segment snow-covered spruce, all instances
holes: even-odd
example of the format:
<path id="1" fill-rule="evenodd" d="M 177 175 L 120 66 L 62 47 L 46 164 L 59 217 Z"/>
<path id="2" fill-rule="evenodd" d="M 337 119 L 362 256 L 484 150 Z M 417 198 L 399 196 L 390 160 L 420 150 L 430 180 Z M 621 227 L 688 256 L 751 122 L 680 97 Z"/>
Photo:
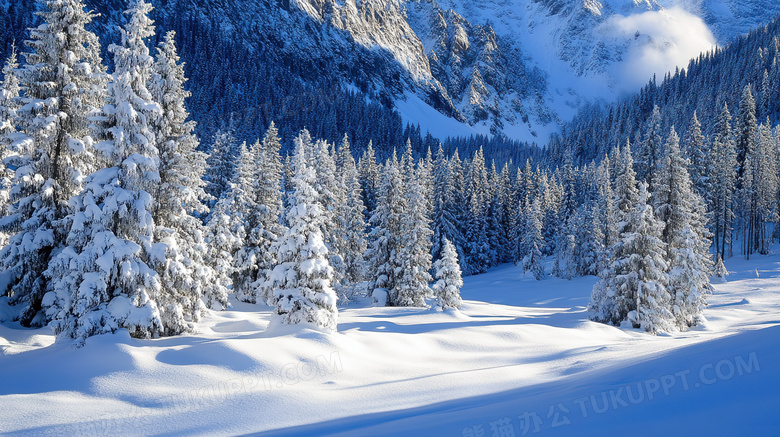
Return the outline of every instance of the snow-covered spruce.
<path id="1" fill-rule="evenodd" d="M 109 166 L 95 172 L 86 178 L 83 191 L 71 200 L 73 224 L 67 238 L 68 246 L 56 256 L 46 273 L 53 286 L 43 302 L 55 332 L 62 338 L 73 338 L 82 344 L 87 337 L 127 328 L 133 337 L 149 338 L 157 335 L 181 333 L 188 328 L 184 308 L 174 296 L 166 296 L 154 266 L 165 264 L 172 248 L 154 241 L 153 199 L 151 194 L 160 181 L 158 151 L 152 122 L 162 115 L 161 107 L 154 102 L 146 86 L 151 76 L 153 61 L 144 40 L 153 35 L 152 23 L 148 16 L 151 6 L 142 0 L 131 3 L 128 24 L 121 30 L 122 44 L 110 46 L 116 68 L 109 92 L 109 103 L 96 121 L 99 125 L 98 134 L 104 139 L 95 146 Z"/>
<path id="2" fill-rule="evenodd" d="M 271 296 L 263 286 L 276 263 L 275 254 L 271 247 L 285 231 L 285 227 L 280 223 L 283 212 L 282 179 L 283 167 L 280 154 L 281 144 L 275 124 L 271 122 L 264 136 L 261 148 L 256 152 L 257 158 L 257 166 L 256 211 L 255 226 L 249 231 L 248 242 L 251 244 L 256 272 L 253 276 L 254 282 L 250 284 L 249 293 L 253 298 L 255 302 L 267 302 Z"/>
<path id="3" fill-rule="evenodd" d="M 377 205 L 370 220 L 372 229 L 369 235 L 370 244 L 366 252 L 366 258 L 368 262 L 368 270 L 372 276 L 369 280 L 369 289 L 372 294 L 384 294 L 389 295 L 390 290 L 394 289 L 399 281 L 400 267 L 397 255 L 400 251 L 401 243 L 401 217 L 408 205 L 407 200 L 404 195 L 405 189 L 404 182 L 399 171 L 399 164 L 395 152 L 391 159 L 384 164 L 381 177 L 381 182 L 377 198 Z M 388 300 L 389 305 L 393 302 Z"/>
<path id="4" fill-rule="evenodd" d="M 712 263 L 709 251 L 710 243 L 709 232 L 706 228 L 706 217 L 702 201 L 692 188 L 686 164 L 681 154 L 678 136 L 672 126 L 665 145 L 665 152 L 659 163 L 659 167 L 656 177 L 656 190 L 653 197 L 654 208 L 659 219 L 663 224 L 662 240 L 666 246 L 669 265 L 669 291 L 673 297 L 672 311 L 677 328 L 684 330 L 696 324 L 706 305 L 706 297 L 711 291 L 709 280 L 712 270 Z"/>
<path id="5" fill-rule="evenodd" d="M 431 245 L 430 238 L 432 234 L 427 216 L 427 207 L 422 178 L 418 176 L 423 170 L 419 167 L 415 170 L 411 170 L 405 193 L 407 206 L 401 215 L 399 240 L 400 246 L 395 255 L 397 259 L 396 265 L 400 268 L 400 274 L 394 287 L 390 289 L 390 299 L 394 306 L 409 306 L 426 307 L 425 298 L 430 292 L 428 284 L 432 280 L 429 272 L 431 265 Z"/>
<path id="6" fill-rule="evenodd" d="M 468 211 L 464 234 L 467 244 L 465 245 L 466 261 L 464 271 L 469 274 L 484 273 L 490 266 L 491 246 L 488 240 L 488 229 L 487 210 L 489 198 L 488 179 L 483 152 L 481 148 L 474 155 L 468 172 L 466 186 L 466 195 Z"/>
<path id="7" fill-rule="evenodd" d="M 363 201 L 357 167 L 351 152 L 348 139 L 346 135 L 337 153 L 337 162 L 339 191 L 343 193 L 343 197 L 337 206 L 337 221 L 338 229 L 337 234 L 341 237 L 335 239 L 336 250 L 341 256 L 344 268 L 342 282 L 350 284 L 360 282 L 365 274 L 365 262 L 363 256 L 367 247 L 365 238 L 366 228 L 364 217 L 365 207 Z"/>
<path id="8" fill-rule="evenodd" d="M 215 273 L 214 284 L 217 290 L 226 290 L 232 286 L 232 277 L 234 269 L 233 262 L 234 254 L 241 248 L 242 240 L 237 231 L 240 225 L 230 212 L 233 202 L 233 197 L 229 194 L 222 196 L 211 210 L 205 232 L 205 240 L 207 244 L 207 252 L 204 257 Z M 204 303 L 212 309 L 227 297 L 219 294 L 212 295 L 207 293 L 204 297 Z"/>
<path id="9" fill-rule="evenodd" d="M 543 257 L 540 249 L 544 243 L 542 236 L 542 228 L 540 204 L 538 197 L 525 211 L 525 234 L 523 238 L 524 253 L 526 254 L 522 261 L 522 265 L 524 272 L 531 272 L 536 280 L 543 280 L 546 276 Z"/>
<path id="10" fill-rule="evenodd" d="M 201 317 L 204 300 L 211 308 L 220 309 L 227 307 L 227 290 L 215 277 L 213 268 L 204 261 L 207 248 L 204 238 L 204 226 L 193 214 L 204 214 L 209 210 L 200 200 L 206 198 L 203 177 L 206 167 L 206 155 L 196 149 L 199 143 L 193 132 L 195 124 L 188 120 L 189 116 L 184 101 L 191 94 L 183 89 L 186 78 L 175 47 L 175 32 L 168 32 L 159 46 L 150 88 L 154 100 L 161 105 L 162 116 L 153 120 L 159 157 L 160 183 L 154 195 L 153 219 L 155 224 L 155 241 L 165 244 L 167 251 L 164 261 L 154 264 L 159 274 L 162 288 L 158 304 L 168 310 L 161 313 L 165 318 L 178 313 L 180 308 L 186 317 L 196 321 Z M 181 322 L 164 319 L 162 324 L 176 326 Z"/>
<path id="11" fill-rule="evenodd" d="M 208 166 L 204 178 L 206 182 L 205 190 L 212 199 L 211 206 L 222 197 L 224 193 L 228 188 L 234 174 L 235 168 L 235 162 L 237 158 L 237 145 L 238 141 L 230 130 L 218 130 L 212 139 L 210 151 L 207 161 Z"/>
<path id="12" fill-rule="evenodd" d="M 231 200 L 228 204 L 230 208 L 229 213 L 232 224 L 231 229 L 235 236 L 240 242 L 232 256 L 233 266 L 231 276 L 233 294 L 241 301 L 255 303 L 256 298 L 251 287 L 257 276 L 256 253 L 260 242 L 256 237 L 263 235 L 255 230 L 254 234 L 250 235 L 255 228 L 259 226 L 257 211 L 257 200 L 255 195 L 257 179 L 257 156 L 260 151 L 259 141 L 248 147 L 245 141 L 239 148 L 238 159 L 228 192 L 224 195 Z"/>
<path id="13" fill-rule="evenodd" d="M 282 324 L 311 324 L 334 331 L 337 325 L 337 297 L 331 286 L 333 271 L 328 260 L 328 250 L 324 243 L 321 231 L 322 212 L 317 193 L 313 186 L 317 176 L 314 170 L 308 166 L 304 142 L 297 142 L 293 161 L 295 175 L 292 181 L 293 189 L 285 215 L 285 220 L 288 226 L 287 232 L 274 244 L 278 265 L 271 272 L 268 285 L 273 291 L 272 302 L 275 306 L 275 314 Z"/>
<path id="14" fill-rule="evenodd" d="M 445 238 L 443 244 L 440 257 L 434 264 L 436 281 L 432 287 L 439 304 L 443 309 L 452 308 L 459 308 L 462 303 L 460 295 L 460 289 L 463 285 L 457 253 L 453 244 Z"/>
<path id="15" fill-rule="evenodd" d="M 637 189 L 629 144 L 620 153 L 617 169 L 615 213 L 619 218 L 619 238 L 610 249 L 611 259 L 609 266 L 602 274 L 602 278 L 593 288 L 589 309 L 593 320 L 618 325 L 627 321 L 633 326 L 654 333 L 673 330 L 675 326 L 671 309 L 672 297 L 666 288 L 668 284 L 667 263 L 664 258 L 666 247 L 661 239 L 663 224 L 656 219 L 652 206 L 647 204 L 649 196 L 646 183 L 640 183 Z"/>
<path id="16" fill-rule="evenodd" d="M 12 234 L 9 244 L 0 252 L 0 262 L 9 280 L 4 282 L 7 288 L 0 291 L 0 295 L 7 295 L 18 312 L 15 317 L 25 326 L 41 326 L 48 322 L 48 317 L 41 310 L 43 296 L 51 286 L 48 276 L 43 274 L 62 247 L 72 223 L 69 199 L 81 191 L 83 179 L 98 167 L 93 152 L 88 117 L 95 108 L 103 105 L 106 77 L 100 56 L 100 47 L 97 36 L 85 29 L 96 15 L 85 12 L 85 4 L 80 0 L 40 0 L 39 7 L 43 24 L 30 30 L 30 39 L 24 43 L 31 49 L 25 54 L 26 64 L 19 74 L 20 84 L 24 94 L 17 112 L 19 129 L 29 140 L 18 139 L 13 147 L 15 174 L 10 191 L 11 209 L 0 224 L 4 231 Z"/>
<path id="17" fill-rule="evenodd" d="M 452 244 L 462 247 L 463 238 L 459 226 L 458 219 L 462 214 L 462 203 L 457 199 L 460 189 L 456 185 L 455 172 L 440 143 L 433 165 L 433 174 L 432 229 L 433 233 L 432 240 L 432 251 L 435 257 L 440 255 L 445 239 L 449 240 Z"/>
<path id="18" fill-rule="evenodd" d="M 15 141 L 19 139 L 24 139 L 24 135 L 17 132 L 18 119 L 17 112 L 19 105 L 19 98 L 20 86 L 16 71 L 18 63 L 16 47 L 12 44 L 11 53 L 3 67 L 3 81 L 0 85 L 0 217 L 6 217 L 10 212 L 10 190 L 14 172 L 8 167 L 5 160 L 14 156 L 11 149 Z M 0 247 L 4 247 L 8 242 L 9 233 L 0 228 Z"/>
<path id="19" fill-rule="evenodd" d="M 377 199 L 379 187 L 381 183 L 380 167 L 377 163 L 375 153 L 372 142 L 369 142 L 368 146 L 361 156 L 357 164 L 362 197 L 365 208 L 365 217 L 368 222 L 377 206 Z"/>

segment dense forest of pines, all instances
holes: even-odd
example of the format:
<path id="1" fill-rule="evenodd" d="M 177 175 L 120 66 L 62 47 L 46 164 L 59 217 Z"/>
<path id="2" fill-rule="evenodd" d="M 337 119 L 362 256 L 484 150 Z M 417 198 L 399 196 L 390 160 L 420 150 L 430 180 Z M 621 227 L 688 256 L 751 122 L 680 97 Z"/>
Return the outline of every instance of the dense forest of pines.
<path id="1" fill-rule="evenodd" d="M 178 14 L 171 16 L 153 9 L 150 13 L 158 32 L 147 40 L 150 46 L 156 46 L 168 31 L 176 31 L 177 46 L 188 80 L 184 87 L 192 94 L 187 103 L 192 119 L 197 122 L 194 132 L 200 139 L 200 150 L 208 152 L 217 137 L 230 134 L 238 144 L 260 138 L 272 120 L 278 127 L 283 153 L 292 152 L 294 139 L 300 129 L 307 129 L 313 137 L 338 142 L 344 134 L 349 135 L 356 152 L 362 152 L 372 141 L 378 159 L 387 159 L 392 153 L 394 147 L 410 140 L 416 157 L 423 157 L 428 148 L 436 149 L 439 141 L 417 126 L 405 123 L 397 112 L 392 109 L 392 102 L 381 92 L 367 99 L 370 87 L 356 72 L 336 72 L 332 75 L 312 73 L 318 68 L 289 62 L 273 53 L 259 53 L 255 50 L 271 51 L 271 47 L 252 47 L 242 41 L 226 40 L 213 23 L 196 15 Z M 477 136 L 469 138 L 450 138 L 443 142 L 444 150 L 451 154 L 456 148 L 464 155 L 471 155 L 481 147 L 499 166 L 508 161 L 523 162 L 529 158 L 539 158 L 542 153 L 538 147 L 501 136 L 492 137 Z M 40 17 L 30 12 L 43 8 L 38 0 L 18 0 L 11 3 L 3 18 L 5 26 L 0 26 L 0 54 L 5 58 L 10 54 L 12 43 L 27 40 L 28 29 L 40 23 Z M 106 51 L 109 46 L 120 42 L 120 35 L 112 24 L 123 18 L 111 16 L 85 24 L 85 28 L 97 35 L 102 44 L 101 54 L 108 69 L 112 69 L 113 57 Z M 349 75 L 353 87 L 344 87 L 339 76 L 343 73 Z M 257 59 L 268 59 L 274 62 L 253 62 Z M 110 10 L 114 5 L 102 5 Z"/>
<path id="2" fill-rule="evenodd" d="M 211 74 L 214 84 L 188 92 L 175 30 L 157 37 L 146 1 L 132 1 L 118 43 L 107 46 L 112 62 L 106 67 L 100 42 L 88 25 L 94 18 L 79 0 L 40 1 L 42 25 L 32 30 L 26 40 L 22 67 L 14 47 L 4 67 L 0 103 L 2 234 L 0 303 L 13 308 L 13 318 L 25 326 L 51 325 L 60 337 L 83 342 L 87 337 L 124 328 L 139 338 L 186 333 L 207 309 L 226 309 L 230 298 L 273 306 L 281 323 L 310 323 L 335 330 L 338 299 L 347 299 L 354 284 L 364 284 L 377 303 L 398 306 L 426 306 L 426 298 L 436 297 L 443 308 L 460 306 L 461 275 L 480 274 L 501 263 L 514 262 L 536 278 L 599 275 L 589 306 L 595 320 L 616 324 L 627 323 L 650 332 L 684 330 L 700 321 L 713 273 L 725 274 L 722 261 L 738 244 L 743 254 L 767 251 L 776 228 L 778 205 L 778 133 L 770 120 L 759 123 L 757 118 L 776 115 L 772 100 L 762 93 L 757 105 L 750 82 L 740 88 L 735 118 L 728 106 L 737 87 L 706 79 L 724 89 L 711 106 L 705 103 L 709 88 L 694 88 L 698 77 L 721 62 L 754 64 L 753 45 L 764 60 L 777 50 L 762 47 L 776 23 L 727 48 L 703 57 L 658 87 L 651 84 L 634 100 L 582 114 L 546 151 L 503 141 L 473 138 L 438 142 L 410 127 L 402 128 L 396 114 L 351 93 L 317 94 L 313 106 L 293 100 L 307 98 L 307 90 L 292 83 L 283 93 L 270 89 L 244 95 L 265 98 L 250 102 L 233 101 L 200 113 L 214 125 L 200 132 L 186 108 L 209 104 L 233 86 L 264 87 L 259 65 L 243 78 Z M 194 58 L 194 70 L 223 71 L 212 64 L 224 48 L 214 42 L 210 58 Z M 283 99 L 297 109 L 294 122 L 285 116 Z M 374 108 L 378 116 L 343 116 Z M 210 135 L 206 154 L 196 132 Z M 695 106 L 682 105 L 682 95 Z M 309 129 L 289 130 L 304 123 Z"/>

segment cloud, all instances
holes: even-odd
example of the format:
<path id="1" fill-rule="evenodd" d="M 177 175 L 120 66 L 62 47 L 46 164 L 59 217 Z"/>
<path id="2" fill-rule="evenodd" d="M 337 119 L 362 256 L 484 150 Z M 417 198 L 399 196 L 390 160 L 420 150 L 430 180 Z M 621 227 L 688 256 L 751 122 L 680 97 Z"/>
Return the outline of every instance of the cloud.
<path id="1" fill-rule="evenodd" d="M 675 67 L 686 68 L 691 58 L 697 57 L 700 53 L 712 49 L 716 44 L 716 39 L 702 19 L 678 7 L 657 11 L 651 11 L 627 16 L 615 15 L 606 21 L 601 29 L 606 38 L 613 38 L 618 47 L 624 47 L 623 60 L 613 67 L 619 83 L 618 87 L 624 91 L 635 91 L 650 80 L 655 73 L 660 83 L 666 72 L 674 71 Z"/>

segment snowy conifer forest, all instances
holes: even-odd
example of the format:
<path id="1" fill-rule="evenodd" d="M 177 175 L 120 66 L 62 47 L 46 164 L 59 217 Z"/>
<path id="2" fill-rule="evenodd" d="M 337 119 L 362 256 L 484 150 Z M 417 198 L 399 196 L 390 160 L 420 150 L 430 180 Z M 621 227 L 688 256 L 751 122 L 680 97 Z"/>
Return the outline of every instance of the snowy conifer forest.
<path id="1" fill-rule="evenodd" d="M 531 434 L 588 435 L 620 432 L 629 421 L 648 434 L 773 435 L 780 427 L 773 388 L 779 386 L 780 215 L 780 20 L 713 48 L 633 93 L 578 105 L 576 115 L 547 139 L 527 143 L 503 133 L 504 123 L 535 110 L 550 118 L 541 102 L 510 116 L 496 98 L 483 117 L 492 123 L 490 134 L 436 136 L 424 127 L 445 119 L 440 130 L 467 125 L 449 94 L 456 84 L 430 85 L 427 102 L 410 93 L 392 58 L 360 52 L 353 72 L 340 64 L 332 79 L 320 69 L 277 58 L 273 46 L 253 47 L 191 15 L 173 16 L 166 1 L 122 0 L 116 14 L 97 13 L 87 0 L 22 0 L 1 5 L 0 53 L 5 54 L 0 93 L 0 431 L 12 435 L 399 435 L 519 436 Z M 500 95 L 488 48 L 472 70 Z M 284 0 L 279 15 L 293 20 L 309 3 Z M 418 121 L 399 111 L 399 97 L 417 104 Z M 393 0 L 386 9 L 403 11 L 422 0 Z M 730 414 L 740 419 L 726 425 L 705 419 Z M 544 88 L 540 72 L 526 75 L 532 87 Z M 326 24 L 319 32 L 324 41 L 338 33 Z M 387 18 L 387 38 L 395 42 L 391 26 L 407 27 Z M 495 35 L 483 32 L 479 44 L 489 47 Z M 358 87 L 333 79 L 353 74 Z M 343 6 L 326 0 L 330 18 Z"/>

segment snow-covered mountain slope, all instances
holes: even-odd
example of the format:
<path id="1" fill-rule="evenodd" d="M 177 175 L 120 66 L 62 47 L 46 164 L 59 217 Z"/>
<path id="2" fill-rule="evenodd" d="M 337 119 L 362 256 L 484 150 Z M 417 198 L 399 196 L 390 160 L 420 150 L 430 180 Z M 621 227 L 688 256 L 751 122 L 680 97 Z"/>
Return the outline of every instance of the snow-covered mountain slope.
<path id="1" fill-rule="evenodd" d="M 672 7 L 677 6 L 697 16 L 701 17 L 710 28 L 720 44 L 727 43 L 739 35 L 747 33 L 751 30 L 765 23 L 770 19 L 780 14 L 780 2 L 773 0 L 657 0 L 665 7 Z"/>
<path id="2" fill-rule="evenodd" d="M 652 336 L 635 329 L 613 327 L 589 321 L 585 310 L 595 278 L 535 280 L 516 266 L 505 265 L 485 274 L 466 278 L 462 293 L 465 304 L 460 311 L 352 305 L 339 307 L 339 332 L 328 334 L 300 327 L 269 327 L 270 309 L 237 302 L 231 311 L 209 314 L 193 334 L 150 340 L 131 339 L 126 331 L 90 338 L 82 349 L 54 343 L 51 329 L 15 329 L 13 325 L 0 325 L 0 434 L 25 436 L 120 435 L 240 435 L 256 432 L 295 436 L 354 435 L 478 435 L 480 427 L 486 436 L 507 416 L 516 436 L 524 434 L 520 418 L 525 412 L 537 414 L 539 430 L 525 435 L 619 435 L 631 426 L 648 436 L 671 432 L 675 435 L 774 435 L 780 427 L 776 390 L 780 381 L 780 320 L 780 255 L 728 260 L 729 283 L 717 284 L 704 315 L 708 321 L 688 332 Z"/>
<path id="3" fill-rule="evenodd" d="M 516 138 L 538 141 L 559 128 L 556 112 L 547 107 L 545 74 L 537 69 L 526 68 L 524 57 L 514 42 L 504 43 L 487 25 L 472 25 L 452 11 L 443 11 L 434 1 L 382 0 L 208 0 L 161 0 L 153 3 L 157 9 L 155 13 L 166 21 L 197 19 L 230 40 L 237 40 L 254 49 L 258 57 L 250 62 L 292 65 L 304 80 L 324 75 L 333 78 L 346 89 L 360 91 L 370 98 L 393 106 L 401 112 L 407 122 L 417 123 L 441 137 L 505 132 Z M 97 20 L 104 33 L 115 32 L 115 24 L 121 21 L 122 2 L 85 0 L 106 18 Z M 418 117 L 431 110 L 407 110 L 419 106 L 420 102 L 452 120 L 444 122 L 437 117 Z M 236 59 L 227 62 L 248 62 Z"/>
<path id="4" fill-rule="evenodd" d="M 718 44 L 725 44 L 780 14 L 780 2 L 771 0 L 480 0 L 439 0 L 440 7 L 453 10 L 472 23 L 489 23 L 501 40 L 519 47 L 526 57 L 526 68 L 537 68 L 546 74 L 548 88 L 545 103 L 565 120 L 585 102 L 601 99 L 610 100 L 623 92 L 634 92 L 655 75 L 661 80 L 666 72 L 686 67 L 690 59 Z"/>
<path id="5" fill-rule="evenodd" d="M 610 100 L 622 92 L 633 92 L 655 75 L 662 75 L 716 44 L 724 44 L 780 13 L 780 1 L 765 0 L 155 0 L 156 16 L 166 23 L 198 20 L 207 31 L 220 33 L 226 40 L 239 41 L 257 54 L 254 59 L 228 59 L 224 62 L 282 65 L 307 82 L 326 76 L 346 89 L 358 90 L 369 98 L 399 110 L 407 122 L 417 123 L 437 136 L 503 133 L 513 138 L 543 143 L 585 103 L 600 99 Z M 95 21 L 104 34 L 115 36 L 126 2 L 119 0 L 85 0 L 87 5 L 103 15 Z M 0 8 L 18 19 L 17 3 L 0 0 Z"/>

